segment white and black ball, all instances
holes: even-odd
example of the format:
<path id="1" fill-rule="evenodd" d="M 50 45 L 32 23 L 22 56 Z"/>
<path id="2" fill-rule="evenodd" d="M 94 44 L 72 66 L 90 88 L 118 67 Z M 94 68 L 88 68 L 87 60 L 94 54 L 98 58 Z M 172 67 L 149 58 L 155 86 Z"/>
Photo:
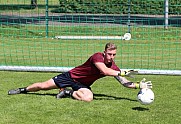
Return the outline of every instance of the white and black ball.
<path id="1" fill-rule="evenodd" d="M 142 90 L 141 88 L 137 95 L 137 98 L 140 103 L 146 105 L 151 104 L 154 100 L 154 94 L 152 90 L 147 88 L 143 88 Z"/>

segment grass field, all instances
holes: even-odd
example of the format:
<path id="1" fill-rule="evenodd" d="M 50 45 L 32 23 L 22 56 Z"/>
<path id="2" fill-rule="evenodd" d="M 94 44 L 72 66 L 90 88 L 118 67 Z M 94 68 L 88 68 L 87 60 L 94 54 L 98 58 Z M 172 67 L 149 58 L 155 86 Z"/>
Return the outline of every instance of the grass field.
<path id="1" fill-rule="evenodd" d="M 179 124 L 181 119 L 180 99 L 181 89 L 181 84 L 180 76 L 146 75 L 138 75 L 130 81 L 139 81 L 144 77 L 153 82 L 153 90 L 155 94 L 155 100 L 153 104 L 149 105 L 141 105 L 136 99 L 139 89 L 127 89 L 120 85 L 116 80 L 111 77 L 107 77 L 96 81 L 92 88 L 94 95 L 94 100 L 89 103 L 75 100 L 67 98 L 60 100 L 55 99 L 58 90 L 42 91 L 35 93 L 31 93 L 11 96 L 7 95 L 9 89 L 27 86 L 34 82 L 46 81 L 59 73 L 18 72 L 0 71 L 0 96 L 1 100 L 0 105 L 0 124 L 55 124 L 59 123 L 64 124 L 149 124 Z M 62 35 L 118 36 L 123 35 L 128 29 L 126 25 L 119 22 L 112 25 L 112 21 L 125 21 L 123 20 L 112 20 L 111 17 L 106 21 L 107 17 L 104 15 L 87 16 L 81 15 L 53 15 L 52 10 L 59 6 L 59 0 L 51 0 L 49 8 L 50 13 L 49 24 L 49 37 L 45 38 L 46 34 L 45 15 L 45 0 L 38 0 L 38 8 L 31 9 L 30 4 L 30 0 L 0 0 L 0 17 L 2 21 L 0 25 L 0 66 L 4 65 L 21 66 L 48 66 L 67 67 L 76 66 L 82 63 L 94 52 L 103 51 L 105 43 L 110 42 L 107 40 L 62 40 L 54 39 L 55 36 Z M 156 16 L 147 20 L 132 20 L 134 24 L 131 28 L 132 39 L 130 41 L 110 40 L 118 45 L 116 60 L 117 65 L 121 68 L 160 69 L 181 70 L 181 35 L 180 25 L 171 25 L 168 30 L 164 30 L 163 25 L 155 25 L 151 24 L 155 20 L 160 21 Z M 150 23 L 150 25 L 143 25 L 147 21 Z M 98 22 L 102 20 L 104 24 Z"/>
<path id="2" fill-rule="evenodd" d="M 69 35 L 82 36 L 123 36 L 128 31 L 127 20 L 123 19 L 128 15 L 103 15 L 105 14 L 95 15 L 89 14 L 87 15 L 75 13 L 77 14 L 70 14 L 53 13 L 49 10 L 49 20 L 48 31 L 46 29 L 45 6 L 39 7 L 35 9 L 25 9 L 18 6 L 21 4 L 29 5 L 31 1 L 23 0 L 4 0 L 6 1 L 1 0 L 0 3 L 2 6 L 11 4 L 18 7 L 18 9 L 0 7 L 0 9 L 2 21 L 0 27 L 0 35 L 1 39 L 0 46 L 0 55 L 1 65 L 17 65 L 40 66 L 75 66 L 80 64 L 86 60 L 88 56 L 98 51 L 103 51 L 104 44 L 110 41 L 106 40 L 62 40 L 52 39 L 56 36 L 65 36 Z M 146 17 L 145 15 L 133 15 L 131 18 L 131 31 L 132 37 L 130 41 L 111 40 L 111 42 L 115 42 L 118 46 L 116 62 L 121 68 L 131 68 L 154 69 L 164 69 L 181 70 L 181 39 L 180 35 L 181 33 L 179 19 L 174 22 L 166 31 L 164 27 L 163 17 L 154 15 Z M 48 5 L 59 5 L 58 0 L 51 0 Z M 45 1 L 39 0 L 37 4 L 45 5 Z M 47 33 L 49 38 L 45 38 Z"/>
<path id="3" fill-rule="evenodd" d="M 0 91 L 1 104 L 0 105 L 0 124 L 18 124 L 22 123 L 27 124 L 53 124 L 57 123 L 66 124 L 81 124 L 79 123 L 88 124 L 179 124 L 181 119 L 180 105 L 181 103 L 180 96 L 181 92 L 181 88 L 180 83 L 181 83 L 180 76 L 168 76 L 146 75 L 137 75 L 135 79 L 129 79 L 133 81 L 141 80 L 144 76 L 148 80 L 152 80 L 153 86 L 153 90 L 155 94 L 155 100 L 153 104 L 149 105 L 141 105 L 136 99 L 136 95 L 139 89 L 129 89 L 125 88 L 119 84 L 116 80 L 111 77 L 107 77 L 99 80 L 95 82 L 92 87 L 93 92 L 95 97 L 93 101 L 89 103 L 75 100 L 67 98 L 60 100 L 55 99 L 55 96 L 58 90 L 44 91 L 33 93 L 9 96 L 6 92 L 10 89 L 29 85 L 34 82 L 44 81 L 58 74 L 56 73 L 16 72 L 7 72 L 1 71 L 0 74 L 1 81 L 0 86 L 1 90 Z"/>
<path id="4" fill-rule="evenodd" d="M 0 0 L 0 3 L 7 4 L 27 4 L 27 5 L 31 3 L 31 0 Z M 44 0 L 37 0 L 37 3 L 40 4 L 44 4 L 47 2 Z M 59 0 L 53 0 L 49 1 L 50 5 L 52 3 L 56 4 L 54 3 L 59 3 Z"/>
<path id="5" fill-rule="evenodd" d="M 17 27 L 15 26 L 7 26 L 3 25 L 0 29 L 0 35 L 2 40 L 0 43 L 1 48 L 0 53 L 1 65 L 17 65 L 56 66 L 77 66 L 83 62 L 92 54 L 99 51 L 102 52 L 104 48 L 105 43 L 110 41 L 106 40 L 63 40 L 51 39 L 60 33 L 63 35 L 80 35 L 87 31 L 88 34 L 101 35 L 101 32 L 103 36 L 108 35 L 109 32 L 116 36 L 119 31 L 124 30 L 119 27 L 104 28 L 100 26 L 94 27 L 83 27 L 85 26 L 76 27 L 72 26 L 68 27 L 50 27 L 50 38 L 44 38 L 45 32 L 41 33 L 45 27 L 28 26 L 30 25 Z M 130 41 L 110 40 L 118 45 L 118 49 L 117 53 L 116 62 L 121 68 L 135 68 L 158 69 L 173 69 L 177 70 L 181 69 L 181 44 L 179 36 L 180 31 L 179 28 L 171 28 L 167 30 L 163 30 L 163 28 L 155 28 L 133 27 L 132 39 Z"/>
<path id="6" fill-rule="evenodd" d="M 43 40 L 38 39 L 37 42 L 33 42 L 31 39 L 26 41 L 20 40 L 13 42 L 9 39 L 7 40 L 9 41 L 3 40 L 0 56 L 1 61 L 1 65 L 13 65 L 48 66 L 57 66 L 61 67 L 74 66 L 78 65 L 85 61 L 88 57 L 90 55 L 98 51 L 102 52 L 104 47 L 105 41 L 100 43 L 92 41 L 86 42 L 81 42 L 75 41 L 71 44 L 71 42 L 67 43 L 67 41 L 51 40 L 45 44 Z M 123 42 L 121 43 L 113 41 L 118 44 L 118 53 L 116 57 L 116 61 L 118 65 L 122 68 L 138 68 L 161 69 L 181 69 L 180 58 L 181 54 L 179 51 L 181 43 L 173 43 L 169 42 L 164 44 L 161 42 L 156 44 L 152 44 L 152 42 L 145 44 L 140 44 L 137 42 Z M 124 57 L 124 59 L 121 58 Z"/>

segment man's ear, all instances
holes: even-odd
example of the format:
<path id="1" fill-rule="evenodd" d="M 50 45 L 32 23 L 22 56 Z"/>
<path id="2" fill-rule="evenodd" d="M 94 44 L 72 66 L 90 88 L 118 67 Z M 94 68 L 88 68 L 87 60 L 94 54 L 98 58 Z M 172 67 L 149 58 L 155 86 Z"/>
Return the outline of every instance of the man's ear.
<path id="1" fill-rule="evenodd" d="M 105 55 L 105 50 L 103 53 L 104 57 Z"/>

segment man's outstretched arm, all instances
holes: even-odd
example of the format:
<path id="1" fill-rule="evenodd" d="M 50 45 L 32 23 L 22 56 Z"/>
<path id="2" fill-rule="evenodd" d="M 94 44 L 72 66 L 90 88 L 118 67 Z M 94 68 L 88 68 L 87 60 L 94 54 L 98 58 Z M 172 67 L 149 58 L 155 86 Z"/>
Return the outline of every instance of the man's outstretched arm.
<path id="1" fill-rule="evenodd" d="M 106 66 L 104 63 L 100 62 L 96 62 L 95 65 L 104 75 L 109 76 L 116 76 L 121 73 L 119 72 L 121 71 L 117 71 L 107 67 Z"/>
<path id="2" fill-rule="evenodd" d="M 152 88 L 152 84 L 151 81 L 147 81 L 147 83 L 145 78 L 143 78 L 140 82 L 134 83 L 128 80 L 124 77 L 120 76 L 114 76 L 117 81 L 125 87 L 129 88 L 133 88 L 138 89 L 138 88 L 142 89 L 143 88 L 147 88 L 151 89 Z"/>

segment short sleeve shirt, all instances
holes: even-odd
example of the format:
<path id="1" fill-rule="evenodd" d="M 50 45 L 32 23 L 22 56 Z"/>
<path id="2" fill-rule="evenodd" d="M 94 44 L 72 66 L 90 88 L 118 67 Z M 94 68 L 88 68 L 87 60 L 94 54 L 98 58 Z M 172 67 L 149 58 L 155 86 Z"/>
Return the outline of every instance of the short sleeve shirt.
<path id="1" fill-rule="evenodd" d="M 104 57 L 103 53 L 99 52 L 94 54 L 85 62 L 85 63 L 81 65 L 76 67 L 69 71 L 71 78 L 75 81 L 80 82 L 80 83 L 85 85 L 88 86 L 92 85 L 94 82 L 95 81 L 100 78 L 105 77 L 105 76 L 95 65 L 96 62 L 100 62 L 104 63 Z M 114 61 L 112 63 L 106 64 L 105 64 L 107 67 L 117 71 L 121 71 L 120 70 L 116 65 Z"/>

